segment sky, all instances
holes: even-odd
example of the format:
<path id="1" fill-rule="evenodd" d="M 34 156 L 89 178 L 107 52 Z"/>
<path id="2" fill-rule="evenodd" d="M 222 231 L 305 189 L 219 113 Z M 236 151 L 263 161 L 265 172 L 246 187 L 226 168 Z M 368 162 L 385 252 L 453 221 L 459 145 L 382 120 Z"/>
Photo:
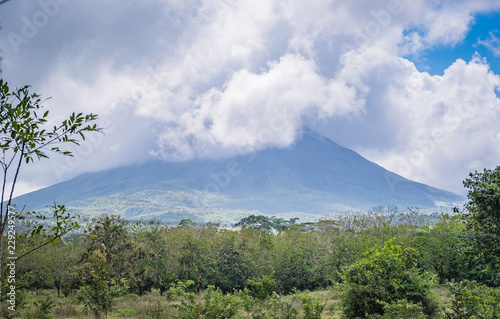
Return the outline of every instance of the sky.
<path id="1" fill-rule="evenodd" d="M 88 171 L 98 171 L 159 158 L 169 161 L 180 161 L 196 158 L 222 158 L 273 147 L 285 148 L 293 145 L 305 129 L 311 129 L 356 152 L 391 171 L 413 180 L 465 195 L 462 182 L 471 171 L 500 166 L 500 2 L 496 0 L 338 0 L 279 1 L 273 0 L 84 0 L 50 0 L 28 1 L 12 0 L 0 6 L 0 41 L 2 78 L 12 86 L 30 85 L 32 91 L 51 98 L 44 103 L 54 123 L 65 118 L 73 111 L 98 114 L 106 135 L 94 134 L 79 148 L 74 148 L 74 158 L 54 157 L 24 167 L 16 191 L 17 195 L 63 181 Z"/>

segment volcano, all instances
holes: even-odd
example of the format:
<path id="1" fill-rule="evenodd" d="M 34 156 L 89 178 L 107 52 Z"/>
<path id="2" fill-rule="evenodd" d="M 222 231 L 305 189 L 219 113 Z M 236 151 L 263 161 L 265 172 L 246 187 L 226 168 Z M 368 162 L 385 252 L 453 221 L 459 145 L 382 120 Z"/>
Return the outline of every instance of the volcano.
<path id="1" fill-rule="evenodd" d="M 281 149 L 275 148 L 222 160 L 199 159 L 182 162 L 166 162 L 155 160 L 141 164 L 92 173 L 86 173 L 64 182 L 14 198 L 15 204 L 28 210 L 44 210 L 55 202 L 66 205 L 70 211 L 88 217 L 104 213 L 117 214 L 129 219 L 156 219 L 174 223 L 186 218 L 196 222 L 218 221 L 230 224 L 250 214 L 263 214 L 287 217 L 299 217 L 302 221 L 315 219 L 337 213 L 344 213 L 361 210 L 367 210 L 380 205 L 396 206 L 403 210 L 409 207 L 419 207 L 423 209 L 438 210 L 440 206 L 450 207 L 461 203 L 465 200 L 462 196 L 403 178 L 364 158 L 352 150 L 343 147 L 328 139 L 308 131 L 290 147 Z"/>

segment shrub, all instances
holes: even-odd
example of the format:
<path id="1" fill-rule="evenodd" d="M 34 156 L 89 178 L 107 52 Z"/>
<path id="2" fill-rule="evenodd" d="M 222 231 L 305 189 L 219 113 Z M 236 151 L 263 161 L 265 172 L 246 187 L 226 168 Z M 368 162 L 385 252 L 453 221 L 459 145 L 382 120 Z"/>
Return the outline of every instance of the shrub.
<path id="1" fill-rule="evenodd" d="M 35 307 L 35 309 L 29 309 L 27 315 L 26 313 L 26 318 L 29 319 L 50 319 L 54 317 L 51 314 L 51 309 L 56 305 L 50 296 L 48 296 L 43 300 L 37 301 L 34 303 Z"/>
<path id="2" fill-rule="evenodd" d="M 430 288 L 433 283 L 433 278 L 416 267 L 417 252 L 410 248 L 404 249 L 400 246 L 392 244 L 392 240 L 388 240 L 381 250 L 376 246 L 368 252 L 358 261 L 343 271 L 344 289 L 341 302 L 345 318 L 365 318 L 369 315 L 377 314 L 383 316 L 387 310 L 383 304 L 393 304 L 400 300 L 406 300 L 414 304 L 420 304 L 425 315 L 431 317 L 437 313 L 437 302 L 431 297 Z"/>
<path id="3" fill-rule="evenodd" d="M 457 283 L 451 282 L 447 283 L 452 293 L 452 301 L 451 312 L 447 311 L 445 313 L 445 319 L 464 319 L 472 318 L 477 319 L 496 318 L 500 318 L 500 288 L 490 288 L 473 281 L 461 281 Z"/>
<path id="4" fill-rule="evenodd" d="M 422 306 L 417 304 L 412 303 L 405 299 L 401 299 L 389 304 L 390 303 L 382 302 L 384 309 L 384 315 L 382 316 L 378 314 L 374 315 L 370 315 L 369 318 L 378 319 L 425 319 Z"/>
<path id="5" fill-rule="evenodd" d="M 299 314 L 299 310 L 293 305 L 297 297 L 296 293 L 292 295 L 289 301 L 288 301 L 281 295 L 276 294 L 274 291 L 272 297 L 268 301 L 269 312 L 270 318 L 293 319 L 297 318 Z"/>
<path id="6" fill-rule="evenodd" d="M 260 300 L 263 300 L 273 295 L 273 293 L 276 289 L 276 282 L 274 278 L 274 272 L 269 276 L 262 276 L 261 280 L 259 281 L 248 280 L 250 293 L 251 296 Z"/>
<path id="7" fill-rule="evenodd" d="M 248 313 L 252 313 L 255 307 L 260 301 L 260 300 L 255 298 L 251 295 L 249 290 L 246 288 L 242 291 L 240 290 L 234 293 L 240 298 L 240 299 L 244 310 Z"/>
<path id="8" fill-rule="evenodd" d="M 240 302 L 233 296 L 229 294 L 225 295 L 218 289 L 216 290 L 214 286 L 210 286 L 203 292 L 201 300 L 196 300 L 194 293 L 182 293 L 182 297 L 180 304 L 174 304 L 171 306 L 178 310 L 176 318 L 185 319 L 191 319 L 204 318 L 208 319 L 225 318 L 233 318 L 239 311 Z"/>
<path id="9" fill-rule="evenodd" d="M 321 319 L 321 315 L 326 305 L 326 303 L 321 303 L 320 301 L 316 300 L 309 295 L 306 295 L 300 298 L 303 304 L 304 316 L 305 319 Z"/>

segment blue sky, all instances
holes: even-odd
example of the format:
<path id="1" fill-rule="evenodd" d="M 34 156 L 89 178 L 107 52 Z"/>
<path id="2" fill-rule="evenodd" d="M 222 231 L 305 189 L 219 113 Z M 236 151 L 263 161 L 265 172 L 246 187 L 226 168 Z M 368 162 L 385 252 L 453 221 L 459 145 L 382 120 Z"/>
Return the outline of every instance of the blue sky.
<path id="1" fill-rule="evenodd" d="M 205 157 L 225 157 L 272 147 L 289 147 L 299 138 L 304 128 L 310 128 L 392 171 L 410 179 L 463 194 L 462 181 L 470 171 L 499 166 L 500 151 L 499 46 L 500 4 L 498 0 L 318 0 L 303 1 L 253 0 L 146 0 L 142 1 L 86 0 L 43 0 L 31 2 L 12 0 L 0 7 L 2 66 L 4 79 L 16 86 L 31 84 L 34 91 L 53 98 L 46 104 L 57 121 L 74 111 L 98 113 L 107 129 L 106 137 L 95 137 L 78 150 L 74 159 L 56 158 L 25 168 L 18 190 L 18 194 L 59 182 L 87 171 L 96 171 L 158 158 L 171 161 Z"/>
<path id="2" fill-rule="evenodd" d="M 500 44 L 499 40 L 495 41 L 493 37 L 500 38 L 500 13 L 496 12 L 489 12 L 476 15 L 464 40 L 454 45 L 446 45 L 442 46 L 438 44 L 435 48 L 429 50 L 416 57 L 410 55 L 405 57 L 414 63 L 419 70 L 428 72 L 432 75 L 442 75 L 446 68 L 458 59 L 466 59 L 477 52 L 483 57 L 486 58 L 491 69 L 496 74 L 500 74 L 500 51 L 495 54 L 491 47 L 480 43 L 483 42 L 490 43 L 491 46 L 495 47 L 499 50 Z"/>

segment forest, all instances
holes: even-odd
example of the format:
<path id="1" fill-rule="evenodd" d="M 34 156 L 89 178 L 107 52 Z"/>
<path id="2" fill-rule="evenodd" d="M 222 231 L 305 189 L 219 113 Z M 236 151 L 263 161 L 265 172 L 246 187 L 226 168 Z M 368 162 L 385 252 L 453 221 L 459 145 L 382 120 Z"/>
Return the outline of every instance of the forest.
<path id="1" fill-rule="evenodd" d="M 118 216 L 102 215 L 46 245 L 48 237 L 43 230 L 18 237 L 20 246 L 41 247 L 18 261 L 16 271 L 16 312 L 8 312 L 8 296 L 3 293 L 2 310 L 5 317 L 36 318 L 208 318 L 500 318 L 499 228 L 500 167 L 471 175 L 464 183 L 469 190 L 469 201 L 462 210 L 429 214 L 412 208 L 401 212 L 391 207 L 378 207 L 371 211 L 337 215 L 310 223 L 265 216 L 248 216 L 232 227 L 211 223 L 199 226 L 185 219 L 180 225 L 170 226 L 155 221 L 131 222 Z M 22 219 L 26 230 L 38 229 L 36 218 Z M 8 277 L 4 277 L 2 291 L 8 291 Z"/>

